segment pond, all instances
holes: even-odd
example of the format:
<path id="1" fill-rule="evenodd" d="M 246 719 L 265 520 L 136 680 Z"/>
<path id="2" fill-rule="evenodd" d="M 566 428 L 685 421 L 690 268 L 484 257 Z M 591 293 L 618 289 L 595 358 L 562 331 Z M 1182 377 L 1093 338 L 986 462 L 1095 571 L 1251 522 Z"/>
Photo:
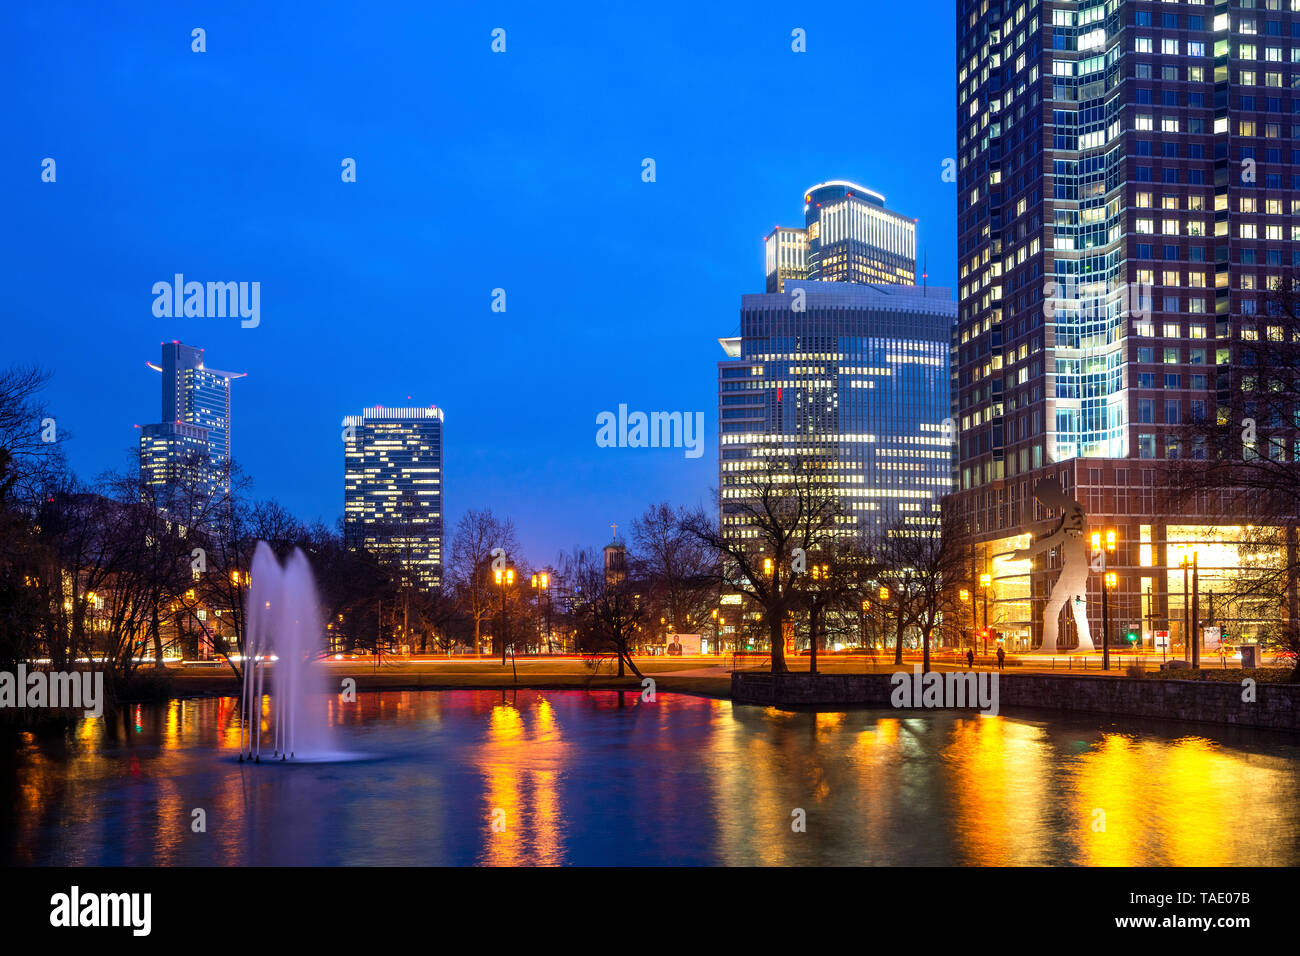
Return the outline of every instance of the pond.
<path id="1" fill-rule="evenodd" d="M 986 717 L 950 712 L 899 715 L 898 711 L 786 712 L 693 696 L 660 694 L 651 703 L 632 691 L 458 691 L 361 693 L 353 704 L 330 703 L 335 742 L 351 759 L 324 763 L 240 763 L 236 701 L 220 697 L 141 706 L 61 732 L 19 735 L 0 772 L 1 852 L 9 865 L 843 865 L 1297 865 L 1300 856 L 1300 740 L 1286 735 L 1029 712 Z"/>

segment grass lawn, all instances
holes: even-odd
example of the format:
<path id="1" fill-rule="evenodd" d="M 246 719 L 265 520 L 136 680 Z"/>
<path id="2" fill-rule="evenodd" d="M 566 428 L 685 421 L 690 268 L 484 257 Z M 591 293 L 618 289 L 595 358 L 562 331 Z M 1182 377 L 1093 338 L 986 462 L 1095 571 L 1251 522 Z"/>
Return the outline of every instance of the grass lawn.
<path id="1" fill-rule="evenodd" d="M 386 660 L 377 668 L 372 660 L 328 661 L 323 667 L 329 681 L 355 678 L 358 690 L 467 689 L 502 689 L 518 687 L 554 689 L 621 689 L 642 692 L 641 680 L 629 671 L 624 678 L 617 677 L 617 663 L 605 658 L 596 669 L 577 659 L 520 658 L 517 662 L 517 679 L 509 662 L 503 667 L 499 659 L 418 661 Z M 728 698 L 730 693 L 730 672 L 705 675 L 690 674 L 673 677 L 673 671 L 691 671 L 713 666 L 710 659 L 649 658 L 636 660 L 642 674 L 655 678 L 657 691 L 669 691 Z M 169 668 L 168 676 L 174 679 L 173 693 L 179 696 L 237 695 L 240 687 L 228 667 L 220 668 Z"/>

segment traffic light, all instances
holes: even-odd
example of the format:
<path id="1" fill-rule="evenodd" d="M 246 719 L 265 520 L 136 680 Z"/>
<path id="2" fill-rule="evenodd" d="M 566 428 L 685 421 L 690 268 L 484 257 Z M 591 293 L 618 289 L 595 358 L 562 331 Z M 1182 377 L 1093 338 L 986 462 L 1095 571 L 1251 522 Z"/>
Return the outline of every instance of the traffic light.
<path id="1" fill-rule="evenodd" d="M 1130 644 L 1136 644 L 1139 639 L 1138 631 L 1132 627 L 1127 630 L 1126 639 Z"/>

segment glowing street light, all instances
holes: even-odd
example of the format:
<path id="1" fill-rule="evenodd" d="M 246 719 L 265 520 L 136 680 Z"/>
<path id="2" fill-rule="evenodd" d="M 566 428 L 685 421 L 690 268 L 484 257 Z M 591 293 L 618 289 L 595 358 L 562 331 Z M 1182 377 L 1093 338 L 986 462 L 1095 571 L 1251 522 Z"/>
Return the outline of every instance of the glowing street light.
<path id="1" fill-rule="evenodd" d="M 989 591 L 991 587 L 992 579 L 991 573 L 981 573 L 979 576 L 979 584 L 982 594 L 983 615 L 984 625 L 981 634 L 984 644 L 984 651 L 986 655 L 988 651 L 988 638 L 990 634 L 988 600 Z"/>
<path id="2" fill-rule="evenodd" d="M 546 612 L 546 632 L 547 654 L 551 653 L 551 600 L 549 588 L 549 575 L 546 571 L 532 575 L 531 584 L 537 591 L 539 606 L 541 601 L 542 593 L 546 594 L 547 601 Z"/>
<path id="3" fill-rule="evenodd" d="M 1103 619 L 1102 635 L 1103 653 L 1103 670 L 1109 670 L 1109 592 L 1118 586 L 1118 578 L 1115 572 L 1107 570 L 1108 556 L 1116 553 L 1118 536 L 1115 528 L 1091 532 L 1092 549 L 1100 558 L 1103 575 L 1102 599 Z"/>
<path id="4" fill-rule="evenodd" d="M 502 667 L 506 662 L 506 637 L 507 627 L 506 586 L 514 584 L 515 573 L 513 567 L 504 569 L 495 569 L 494 573 L 495 583 L 499 586 L 501 593 L 501 637 Z M 514 666 L 513 655 L 512 657 L 512 670 Z"/>

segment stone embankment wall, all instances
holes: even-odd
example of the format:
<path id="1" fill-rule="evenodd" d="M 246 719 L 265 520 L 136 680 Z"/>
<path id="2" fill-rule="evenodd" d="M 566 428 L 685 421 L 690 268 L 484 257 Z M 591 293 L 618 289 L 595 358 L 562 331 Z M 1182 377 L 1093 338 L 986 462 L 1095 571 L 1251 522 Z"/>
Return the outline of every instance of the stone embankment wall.
<path id="1" fill-rule="evenodd" d="M 1253 702 L 1244 701 L 1242 684 L 1216 681 L 1113 678 L 1032 674 L 1002 674 L 998 683 L 998 704 L 1001 709 L 1018 707 L 1190 721 L 1300 731 L 1300 685 L 1256 683 Z M 792 673 L 781 675 L 735 671 L 732 676 L 732 698 L 735 702 L 775 706 L 854 705 L 890 708 L 893 686 L 890 674 L 864 675 Z"/>

